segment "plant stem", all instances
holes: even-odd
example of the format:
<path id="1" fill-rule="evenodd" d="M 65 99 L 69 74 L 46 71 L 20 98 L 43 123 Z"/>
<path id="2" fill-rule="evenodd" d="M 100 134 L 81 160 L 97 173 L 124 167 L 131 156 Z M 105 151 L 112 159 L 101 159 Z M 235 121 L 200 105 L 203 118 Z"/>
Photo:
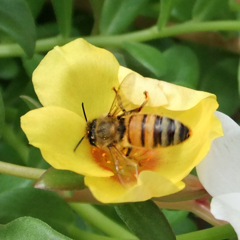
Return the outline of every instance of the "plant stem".
<path id="1" fill-rule="evenodd" d="M 130 33 L 114 36 L 97 36 L 85 37 L 86 40 L 95 45 L 102 46 L 109 46 L 120 47 L 124 41 L 132 41 L 139 42 L 146 41 L 154 39 L 159 38 L 174 36 L 186 33 L 200 32 L 207 31 L 240 31 L 240 21 L 223 21 L 201 22 L 194 22 L 190 21 L 182 24 L 177 24 L 172 26 L 163 28 L 161 31 L 158 31 L 157 26 L 142 30 Z"/>
<path id="2" fill-rule="evenodd" d="M 122 239 L 123 238 L 135 240 L 138 239 L 138 238 L 123 227 L 116 223 L 112 220 L 110 219 L 93 206 L 89 204 L 75 203 L 69 203 L 70 207 L 86 221 L 93 225 L 94 226 L 111 237 L 119 238 L 120 235 Z"/>
<path id="3" fill-rule="evenodd" d="M 210 211 L 210 209 L 206 204 L 193 200 L 189 200 L 191 201 L 173 202 L 163 202 L 155 201 L 156 204 L 161 208 L 179 210 L 185 210 L 191 212 L 195 214 L 202 219 L 214 226 L 217 226 L 226 224 L 226 222 L 219 220 L 214 217 Z"/>
<path id="4" fill-rule="evenodd" d="M 232 227 L 228 224 L 221 226 L 219 226 L 207 229 L 194 232 L 180 235 L 177 236 L 177 240 L 217 240 L 228 239 L 237 236 L 235 232 Z"/>
<path id="5" fill-rule="evenodd" d="M 0 173 L 10 175 L 27 179 L 36 180 L 38 180 L 40 177 L 45 171 L 46 170 L 40 169 L 39 169 L 28 167 L 21 166 L 13 164 L 0 161 Z"/>
<path id="6" fill-rule="evenodd" d="M 68 227 L 68 230 L 70 237 L 76 240 L 108 240 L 126 240 L 126 238 L 118 237 L 119 238 L 114 238 L 105 236 L 97 235 L 93 233 L 87 232 L 80 229 L 73 225 L 72 225 Z M 133 239 L 128 239 L 131 240 L 135 240 Z"/>
<path id="7" fill-rule="evenodd" d="M 121 47 L 123 41 L 132 41 L 139 42 L 146 41 L 158 38 L 169 37 L 187 33 L 199 32 L 212 31 L 240 31 L 240 22 L 238 21 L 226 20 L 228 21 L 217 21 L 201 22 L 197 22 L 191 21 L 166 27 L 158 31 L 157 26 L 154 26 L 150 28 L 129 33 L 119 35 L 111 36 L 90 36 L 84 37 L 86 40 L 95 45 L 103 47 L 110 46 Z M 36 42 L 36 47 L 35 52 L 44 52 L 48 51 L 57 45 L 62 45 L 75 39 L 73 38 L 61 38 L 61 36 L 51 37 L 52 38 L 41 39 Z M 23 51 L 18 44 L 2 44 L 0 47 L 0 58 L 3 57 L 23 56 L 25 55 Z"/>

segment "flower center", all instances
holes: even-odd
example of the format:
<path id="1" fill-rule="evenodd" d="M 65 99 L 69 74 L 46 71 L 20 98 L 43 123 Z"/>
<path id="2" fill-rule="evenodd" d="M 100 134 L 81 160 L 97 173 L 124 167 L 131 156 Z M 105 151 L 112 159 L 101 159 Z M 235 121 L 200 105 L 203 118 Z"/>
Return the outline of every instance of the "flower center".
<path id="1" fill-rule="evenodd" d="M 151 149 L 141 148 L 137 148 L 135 147 L 131 149 L 130 153 L 127 157 L 126 155 L 129 149 L 123 148 L 120 151 L 115 148 L 111 148 L 111 152 L 107 149 L 102 149 L 95 147 L 91 147 L 91 152 L 94 159 L 100 167 L 113 172 L 115 174 L 111 178 L 116 181 L 120 182 L 124 187 L 135 184 L 140 173 L 145 170 L 149 170 L 154 171 L 159 165 L 159 159 L 156 155 L 155 151 Z"/>

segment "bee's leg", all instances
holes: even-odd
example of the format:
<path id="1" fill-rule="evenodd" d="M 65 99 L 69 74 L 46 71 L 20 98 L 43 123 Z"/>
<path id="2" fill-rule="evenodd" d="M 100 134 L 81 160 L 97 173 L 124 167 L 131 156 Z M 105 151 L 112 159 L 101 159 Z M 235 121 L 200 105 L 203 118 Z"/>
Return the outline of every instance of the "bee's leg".
<path id="1" fill-rule="evenodd" d="M 124 115 L 129 115 L 133 113 L 137 113 L 141 111 L 142 109 L 147 103 L 149 99 L 149 95 L 147 91 L 144 91 L 145 99 L 143 103 L 137 108 L 127 111 L 126 110 L 122 112 L 124 113 L 119 116 L 119 117 L 126 116 Z"/>
<path id="2" fill-rule="evenodd" d="M 117 101 L 118 105 L 123 112 L 124 114 L 126 112 L 125 108 L 123 106 L 120 94 L 119 94 L 117 89 L 114 87 L 113 88 L 113 89 L 116 94 Z"/>
<path id="3" fill-rule="evenodd" d="M 118 179 L 120 183 L 124 186 L 124 182 L 121 176 L 120 172 L 119 161 L 114 155 L 112 151 L 112 148 L 110 147 L 108 147 L 110 153 L 114 164 Z"/>
<path id="4" fill-rule="evenodd" d="M 138 171 L 138 165 L 133 161 L 124 155 L 117 147 L 113 146 L 109 146 L 108 148 L 110 152 L 114 166 L 115 166 L 116 174 L 120 183 L 122 184 L 122 186 L 127 188 L 129 183 L 136 181 L 137 178 L 139 174 Z"/>
<path id="5" fill-rule="evenodd" d="M 138 164 L 129 158 L 127 157 L 130 153 L 131 152 L 131 148 L 128 148 L 127 154 L 128 154 L 127 156 L 122 153 L 117 147 L 113 146 L 113 147 L 116 151 L 120 157 L 122 157 L 125 164 L 125 165 L 134 167 L 135 174 L 136 178 L 137 178 L 139 174 L 138 173 Z"/>

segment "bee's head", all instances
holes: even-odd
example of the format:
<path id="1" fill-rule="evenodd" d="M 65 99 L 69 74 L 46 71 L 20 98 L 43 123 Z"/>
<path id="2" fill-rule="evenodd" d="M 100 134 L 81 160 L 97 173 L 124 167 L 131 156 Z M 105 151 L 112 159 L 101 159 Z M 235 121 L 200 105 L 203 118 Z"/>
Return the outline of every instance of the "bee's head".
<path id="1" fill-rule="evenodd" d="M 87 137 L 89 141 L 89 142 L 92 146 L 96 146 L 96 136 L 95 131 L 97 119 L 92 120 L 94 121 L 88 122 L 87 121 L 86 134 L 87 132 Z"/>

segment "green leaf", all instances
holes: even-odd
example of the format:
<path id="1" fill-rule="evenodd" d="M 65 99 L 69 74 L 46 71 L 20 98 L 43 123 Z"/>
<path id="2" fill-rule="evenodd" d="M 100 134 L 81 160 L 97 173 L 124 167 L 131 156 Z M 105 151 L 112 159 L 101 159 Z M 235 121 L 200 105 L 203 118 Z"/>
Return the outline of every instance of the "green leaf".
<path id="1" fill-rule="evenodd" d="M 85 185 L 84 182 L 84 176 L 78 174 L 70 171 L 64 170 L 57 170 L 53 168 L 49 168 L 51 169 L 47 170 L 35 185 L 36 188 L 48 189 L 67 190 L 81 190 L 87 187 Z"/>
<path id="2" fill-rule="evenodd" d="M 163 209 L 162 211 L 166 217 L 170 225 L 172 226 L 176 225 L 182 221 L 188 216 L 189 212 L 181 210 L 171 210 Z"/>
<path id="3" fill-rule="evenodd" d="M 92 8 L 94 20 L 94 25 L 92 30 L 92 34 L 94 35 L 99 34 L 99 27 L 101 16 L 103 6 L 104 2 L 104 0 L 89 0 L 90 3 Z"/>
<path id="4" fill-rule="evenodd" d="M 0 137 L 2 136 L 3 132 L 3 130 L 5 122 L 5 114 L 4 105 L 1 92 L 0 90 Z"/>
<path id="5" fill-rule="evenodd" d="M 44 4 L 46 0 L 26 0 L 34 17 L 35 19 L 38 16 L 41 11 Z"/>
<path id="6" fill-rule="evenodd" d="M 164 75 L 164 80 L 169 82 L 191 88 L 196 89 L 199 79 L 199 65 L 198 60 L 195 54 L 190 48 L 183 46 L 173 46 L 163 53 L 163 55 L 165 59 L 167 67 L 167 72 L 165 76 Z"/>
<path id="7" fill-rule="evenodd" d="M 0 59 L 0 76 L 1 80 L 8 80 L 16 77 L 20 70 L 20 67 L 17 62 L 16 59 L 10 58 L 6 58 L 4 59 Z"/>
<path id="8" fill-rule="evenodd" d="M 139 13 L 140 9 L 146 4 L 148 0 L 105 0 L 103 7 L 100 23 L 100 30 L 101 34 L 110 35 L 118 34 L 119 33 L 124 31 L 133 21 Z"/>
<path id="9" fill-rule="evenodd" d="M 240 10 L 240 5 L 239 1 L 233 0 L 229 0 L 229 7 L 231 11 L 238 12 L 239 14 Z"/>
<path id="10" fill-rule="evenodd" d="M 29 146 L 29 152 L 28 159 L 27 163 L 28 167 L 38 168 L 45 169 L 49 169 L 51 167 L 43 158 L 41 154 L 40 148 L 39 150 L 38 148 L 31 146 Z"/>
<path id="11" fill-rule="evenodd" d="M 73 2 L 72 0 L 52 0 L 52 2 L 57 21 L 61 35 L 65 38 L 68 37 L 71 31 L 72 21 Z"/>
<path id="12" fill-rule="evenodd" d="M 9 145 L 5 139 L 1 142 L 0 147 L 0 160 L 6 162 L 21 165 L 23 165 L 23 162 L 21 158 L 17 152 L 18 151 L 15 151 L 13 147 Z M 1 183 L 0 185 L 1 187 Z"/>
<path id="13" fill-rule="evenodd" d="M 20 99 L 21 97 L 28 106 L 30 110 L 31 110 L 42 107 L 42 106 L 39 102 L 28 96 L 22 95 L 21 94 Z"/>
<path id="14" fill-rule="evenodd" d="M 177 0 L 161 0 L 160 3 L 160 15 L 158 19 L 157 26 L 158 26 L 158 30 L 160 30 L 164 27 L 165 27 L 166 24 L 170 16 L 172 10 L 175 5 L 176 1 Z"/>
<path id="15" fill-rule="evenodd" d="M 192 10 L 196 1 L 197 0 L 178 0 L 175 5 L 171 14 L 171 17 L 177 19 L 174 21 L 179 22 L 183 22 L 188 21 L 192 19 Z"/>
<path id="16" fill-rule="evenodd" d="M 32 75 L 33 71 L 34 71 L 41 61 L 43 59 L 44 55 L 38 54 L 34 54 L 34 55 L 31 59 L 24 57 L 22 57 L 22 59 L 23 65 L 29 77 L 32 78 Z"/>
<path id="17" fill-rule="evenodd" d="M 237 77 L 238 81 L 238 94 L 240 97 L 240 61 L 239 59 L 238 68 L 238 73 Z"/>
<path id="18" fill-rule="evenodd" d="M 31 180 L 21 178 L 13 176 L 2 174 L 0 174 L 0 193 L 8 191 L 12 189 L 21 188 L 30 187 L 32 185 L 33 181 Z"/>
<path id="19" fill-rule="evenodd" d="M 149 45 L 141 43 L 131 42 L 124 42 L 123 45 L 124 49 L 125 49 L 139 62 L 156 76 L 156 77 L 160 77 L 166 73 L 166 68 L 165 59 L 161 52 L 157 49 Z"/>
<path id="20" fill-rule="evenodd" d="M 227 58 L 227 57 L 223 60 L 219 61 L 214 65 L 212 65 L 202 78 L 200 87 L 199 85 L 200 90 L 207 91 L 216 94 L 219 105 L 219 111 L 223 112 L 228 115 L 232 115 L 236 112 L 240 105 L 239 101 L 238 80 L 237 82 L 238 60 L 235 58 Z"/>
<path id="21" fill-rule="evenodd" d="M 176 225 L 173 226 L 173 231 L 174 229 L 175 234 L 180 235 L 178 234 L 183 234 L 193 232 L 198 230 L 198 227 L 196 221 L 193 220 L 195 219 L 185 218 L 183 220 Z"/>
<path id="22" fill-rule="evenodd" d="M 159 208 L 158 208 L 153 201 L 149 200 L 145 202 L 129 203 L 116 205 L 115 208 L 118 214 L 132 232 L 136 234 L 141 240 L 175 240 L 176 238 L 166 218 Z"/>
<path id="23" fill-rule="evenodd" d="M 21 217 L 5 225 L 0 225 L 0 239 L 9 240 L 47 240 L 45 239 L 52 240 L 69 240 L 71 239 L 61 234 L 53 229 L 48 225 L 40 220 L 30 217 Z"/>
<path id="24" fill-rule="evenodd" d="M 10 35 L 14 39 L 15 39 L 29 57 L 32 56 L 35 48 L 36 34 L 34 20 L 29 8 L 25 0 L 0 0 L 0 29 L 4 31 Z"/>
<path id="25" fill-rule="evenodd" d="M 206 0 L 197 0 L 194 6 L 192 14 L 194 22 L 195 21 L 202 21 L 211 20 L 217 18 L 221 19 L 222 20 L 223 16 L 226 14 L 225 11 L 228 10 L 228 1 L 224 0 L 210 0 L 212 1 Z"/>
<path id="26" fill-rule="evenodd" d="M 55 229 L 63 233 L 67 231 L 67 227 L 74 222 L 74 215 L 71 209 L 65 201 L 55 193 L 50 191 L 45 191 L 40 189 L 26 188 L 19 189 L 15 189 L 1 193 L 0 196 L 1 201 L 0 208 L 1 215 L 0 216 L 0 223 L 5 224 L 17 218 L 24 216 L 29 216 L 37 218 L 45 222 Z"/>

